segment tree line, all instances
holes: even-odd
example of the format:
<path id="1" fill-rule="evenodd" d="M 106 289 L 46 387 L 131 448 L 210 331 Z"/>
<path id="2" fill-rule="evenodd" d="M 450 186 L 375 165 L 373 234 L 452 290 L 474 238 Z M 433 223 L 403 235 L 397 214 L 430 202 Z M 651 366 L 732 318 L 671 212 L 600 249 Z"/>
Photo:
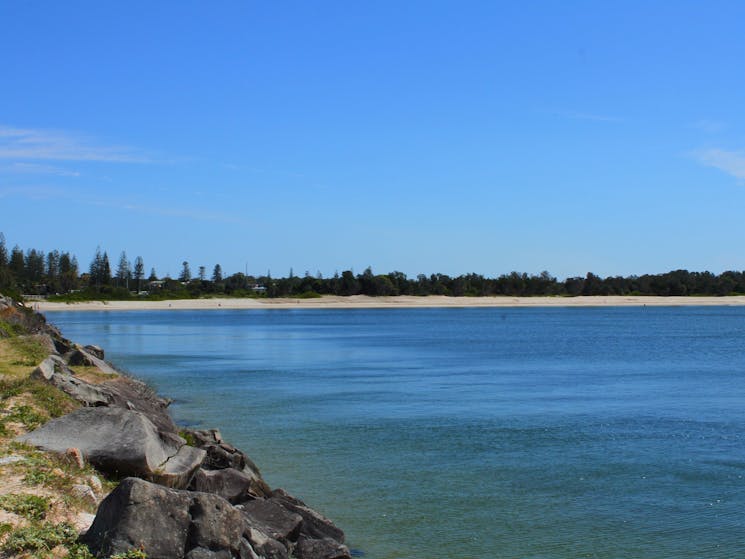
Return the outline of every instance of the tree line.
<path id="1" fill-rule="evenodd" d="M 197 276 L 193 275 L 188 261 L 183 261 L 180 276 L 159 278 L 153 267 L 146 277 L 144 260 L 139 255 L 132 262 L 123 251 L 113 267 L 106 251 L 97 248 L 87 270 L 81 271 L 77 258 L 66 251 L 29 249 L 24 251 L 17 245 L 8 251 L 4 236 L 0 232 L 0 292 L 13 295 L 58 296 L 69 299 L 124 299 L 140 297 L 157 298 L 190 298 L 214 295 L 262 297 L 314 297 L 323 295 L 414 296 L 438 295 L 453 296 L 569 296 L 592 295 L 720 296 L 745 293 L 745 271 L 727 271 L 721 274 L 677 270 L 665 273 L 623 277 L 617 276 L 603 278 L 592 273 L 559 281 L 546 271 L 536 275 L 513 272 L 492 279 L 479 274 L 467 274 L 453 277 L 444 274 L 418 275 L 411 279 L 401 272 L 375 274 L 370 267 L 357 275 L 350 269 L 326 278 L 320 274 L 296 276 L 291 269 L 287 277 L 273 278 L 270 274 L 255 276 L 240 273 L 224 276 L 220 264 L 214 265 L 210 274 L 205 266 L 199 266 Z"/>

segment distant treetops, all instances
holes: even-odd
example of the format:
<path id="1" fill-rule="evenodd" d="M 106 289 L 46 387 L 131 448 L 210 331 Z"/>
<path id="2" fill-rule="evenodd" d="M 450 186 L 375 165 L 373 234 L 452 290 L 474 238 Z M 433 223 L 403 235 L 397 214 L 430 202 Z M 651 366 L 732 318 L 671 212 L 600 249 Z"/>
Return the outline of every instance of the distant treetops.
<path id="1" fill-rule="evenodd" d="M 216 294 L 232 296 L 271 297 L 311 297 L 329 294 L 345 296 L 357 295 L 382 296 L 408 295 L 497 296 L 647 295 L 666 296 L 745 294 L 745 271 L 729 271 L 716 275 L 709 272 L 691 272 L 684 270 L 638 276 L 602 278 L 594 274 L 558 280 L 545 271 L 537 275 L 513 272 L 492 279 L 478 274 L 467 274 L 453 277 L 443 274 L 419 275 L 411 279 L 401 272 L 375 275 L 370 267 L 356 275 L 349 269 L 325 279 L 321 274 L 297 276 L 291 270 L 286 278 L 274 278 L 268 273 L 262 276 L 251 276 L 239 272 L 225 277 L 219 263 L 208 278 L 206 266 L 199 266 L 197 277 L 193 277 L 188 260 L 183 262 L 178 279 L 159 278 L 153 267 L 146 279 L 143 258 L 137 255 L 133 264 L 122 251 L 113 275 L 108 255 L 98 247 L 87 271 L 81 273 L 77 258 L 68 252 L 56 250 L 46 252 L 36 249 L 22 250 L 17 244 L 8 252 L 4 236 L 0 232 L 0 292 L 13 295 L 61 296 L 66 299 L 192 298 Z"/>

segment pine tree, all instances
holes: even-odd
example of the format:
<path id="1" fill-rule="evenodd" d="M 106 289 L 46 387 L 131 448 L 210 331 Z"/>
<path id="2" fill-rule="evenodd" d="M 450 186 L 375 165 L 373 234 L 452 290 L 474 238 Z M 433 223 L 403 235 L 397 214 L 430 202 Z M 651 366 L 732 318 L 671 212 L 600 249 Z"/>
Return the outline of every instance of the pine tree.
<path id="1" fill-rule="evenodd" d="M 116 277 L 118 286 L 123 286 L 128 288 L 128 282 L 132 275 L 131 269 L 131 265 L 128 259 L 125 251 L 122 251 L 117 268 Z"/>
<path id="2" fill-rule="evenodd" d="M 77 266 L 77 262 L 75 258 L 71 258 L 69 253 L 64 252 L 60 255 L 59 264 L 59 278 L 61 291 L 66 293 L 77 287 L 77 279 L 78 273 Z"/>
<path id="3" fill-rule="evenodd" d="M 181 273 L 179 277 L 179 281 L 184 282 L 189 282 L 191 279 L 191 274 L 189 264 L 187 261 L 183 261 L 182 264 L 182 269 Z"/>
<path id="4" fill-rule="evenodd" d="M 12 288 L 14 283 L 12 275 L 9 268 L 9 257 L 5 242 L 4 234 L 0 233 L 0 292 Z"/>
<path id="5" fill-rule="evenodd" d="M 60 291 L 60 254 L 58 250 L 53 250 L 48 253 L 46 257 L 46 281 L 49 291 L 56 293 Z"/>
<path id="6" fill-rule="evenodd" d="M 7 268 L 9 263 L 9 257 L 7 249 L 5 242 L 5 238 L 2 232 L 0 232 L 0 269 Z"/>
<path id="7" fill-rule="evenodd" d="M 212 280 L 213 282 L 218 283 L 222 282 L 223 280 L 222 270 L 220 264 L 216 264 L 213 271 Z"/>
<path id="8" fill-rule="evenodd" d="M 108 286 L 111 282 L 112 275 L 111 274 L 111 269 L 108 256 L 106 251 L 104 251 L 102 261 L 101 279 L 101 283 Z"/>
<path id="9" fill-rule="evenodd" d="M 144 276 L 144 264 L 143 260 L 141 256 L 137 256 L 135 260 L 134 272 L 134 276 L 137 281 L 137 288 L 138 292 L 141 291 L 141 283 Z"/>

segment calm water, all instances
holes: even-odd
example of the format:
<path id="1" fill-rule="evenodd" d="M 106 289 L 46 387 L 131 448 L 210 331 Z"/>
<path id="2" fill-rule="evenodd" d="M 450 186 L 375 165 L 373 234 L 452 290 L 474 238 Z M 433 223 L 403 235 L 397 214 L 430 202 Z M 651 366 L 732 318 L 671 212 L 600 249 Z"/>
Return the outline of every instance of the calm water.
<path id="1" fill-rule="evenodd" d="M 581 558 L 729 558 L 745 556 L 745 308 L 484 309 L 65 312 L 48 315 L 72 340 L 104 346 L 109 359 L 155 384 L 162 393 L 177 399 L 172 408 L 178 422 L 205 427 L 216 426 L 259 464 L 270 484 L 287 488 L 330 516 L 347 532 L 349 544 L 370 559 Z"/>

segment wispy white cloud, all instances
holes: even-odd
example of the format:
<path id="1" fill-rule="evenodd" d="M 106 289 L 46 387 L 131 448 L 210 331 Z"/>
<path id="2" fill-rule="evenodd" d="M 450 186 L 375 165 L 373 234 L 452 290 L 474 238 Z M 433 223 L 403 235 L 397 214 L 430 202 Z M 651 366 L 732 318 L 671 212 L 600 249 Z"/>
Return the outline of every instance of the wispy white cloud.
<path id="1" fill-rule="evenodd" d="M 39 201 L 56 199 L 71 203 L 112 209 L 148 215 L 182 218 L 197 221 L 206 221 L 226 223 L 244 223 L 243 219 L 229 214 L 201 209 L 165 206 L 155 206 L 151 204 L 142 204 L 111 197 L 103 197 L 61 188 L 38 185 L 32 186 L 10 186 L 0 187 L 0 200 L 4 198 L 19 198 L 31 201 Z"/>
<path id="2" fill-rule="evenodd" d="M 146 163 L 150 161 L 148 157 L 132 148 L 122 146 L 102 145 L 87 138 L 67 132 L 49 130 L 16 128 L 0 125 L 0 159 L 48 161 L 85 161 L 127 163 Z"/>
<path id="3" fill-rule="evenodd" d="M 716 168 L 736 178 L 745 180 L 745 151 L 733 151 L 716 148 L 712 148 L 693 151 L 691 155 L 700 163 L 704 165 Z"/>
<path id="4" fill-rule="evenodd" d="M 63 177 L 78 177 L 82 174 L 78 171 L 68 169 L 58 166 L 37 163 L 21 162 L 14 162 L 7 165 L 0 165 L 0 173 L 27 174 L 34 174 L 53 175 Z"/>
<path id="5" fill-rule="evenodd" d="M 62 190 L 58 188 L 45 186 L 7 186 L 5 187 L 0 187 L 0 199 L 14 197 L 18 197 L 33 201 L 46 200 L 62 198 L 66 198 L 67 194 Z"/>

